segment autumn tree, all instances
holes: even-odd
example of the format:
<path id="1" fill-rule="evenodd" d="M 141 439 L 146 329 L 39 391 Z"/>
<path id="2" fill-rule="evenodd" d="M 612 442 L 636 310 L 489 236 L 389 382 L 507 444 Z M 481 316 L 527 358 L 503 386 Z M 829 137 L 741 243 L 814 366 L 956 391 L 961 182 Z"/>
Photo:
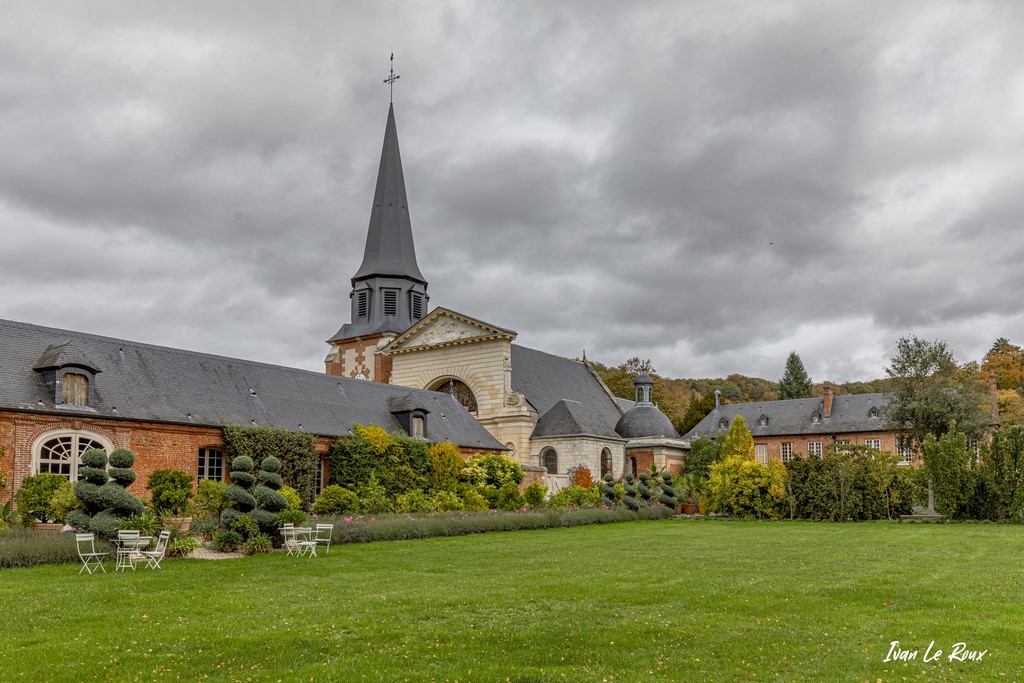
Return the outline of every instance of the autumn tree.
<path id="1" fill-rule="evenodd" d="M 813 397 L 813 384 L 798 354 L 794 351 L 789 354 L 786 363 L 784 373 L 778 384 L 778 399 L 784 399 L 809 398 Z"/>
<path id="2" fill-rule="evenodd" d="M 680 419 L 682 402 L 671 382 L 659 376 L 650 360 L 633 357 L 615 367 L 609 367 L 595 362 L 587 361 L 599 375 L 614 396 L 631 400 L 635 398 L 634 381 L 638 374 L 645 373 L 651 376 L 653 382 L 652 393 L 652 400 L 675 425 Z"/>
<path id="3" fill-rule="evenodd" d="M 911 437 L 917 445 L 922 443 L 929 433 L 939 440 L 953 423 L 969 437 L 977 437 L 991 421 L 990 412 L 986 408 L 987 397 L 976 371 L 976 364 L 971 368 L 960 368 L 946 342 L 939 340 L 930 342 L 912 335 L 898 339 L 896 354 L 884 370 L 891 381 L 891 389 L 886 395 L 887 402 L 881 413 L 887 428 Z"/>
<path id="4" fill-rule="evenodd" d="M 1020 390 L 1024 381 L 1024 351 L 1019 346 L 1011 344 L 1006 338 L 999 338 L 985 355 L 981 365 L 983 376 L 987 378 L 989 372 L 995 373 L 997 388 L 1001 390 Z"/>
<path id="5" fill-rule="evenodd" d="M 737 414 L 721 442 L 721 459 L 726 459 L 736 457 L 754 459 L 755 454 L 753 437 L 742 416 Z"/>

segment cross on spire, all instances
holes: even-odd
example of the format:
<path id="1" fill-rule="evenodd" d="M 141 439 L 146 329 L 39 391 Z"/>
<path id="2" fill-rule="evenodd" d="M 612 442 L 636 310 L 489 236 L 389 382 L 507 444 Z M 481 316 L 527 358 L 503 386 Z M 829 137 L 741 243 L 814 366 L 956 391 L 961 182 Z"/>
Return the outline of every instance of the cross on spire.
<path id="1" fill-rule="evenodd" d="M 388 78 L 384 79 L 383 83 L 389 84 L 390 88 L 390 100 L 393 104 L 393 88 L 394 82 L 400 78 L 400 75 L 395 74 L 394 69 L 394 56 L 392 51 L 390 58 L 390 74 Z"/>

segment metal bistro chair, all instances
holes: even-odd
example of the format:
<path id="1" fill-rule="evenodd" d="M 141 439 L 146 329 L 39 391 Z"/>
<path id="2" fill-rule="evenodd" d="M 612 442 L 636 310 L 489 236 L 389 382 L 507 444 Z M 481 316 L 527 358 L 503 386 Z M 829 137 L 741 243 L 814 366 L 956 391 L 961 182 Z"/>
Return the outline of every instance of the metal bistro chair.
<path id="1" fill-rule="evenodd" d="M 326 548 L 326 552 L 328 553 L 331 545 L 333 533 L 333 524 L 323 524 L 317 523 L 316 528 L 315 535 L 313 539 L 318 546 L 323 546 Z"/>
<path id="2" fill-rule="evenodd" d="M 314 537 L 314 530 L 309 527 L 295 527 L 293 531 L 295 535 L 296 552 L 297 556 L 301 557 L 307 554 L 311 557 L 317 557 L 317 542 Z"/>
<path id="3" fill-rule="evenodd" d="M 117 537 L 117 551 L 115 568 L 115 572 L 119 570 L 136 569 L 136 560 L 139 552 L 140 538 L 140 532 L 136 530 L 119 530 Z"/>
<path id="4" fill-rule="evenodd" d="M 280 531 L 283 539 L 282 544 L 286 550 L 288 555 L 294 555 L 298 554 L 299 549 L 297 533 L 293 524 L 287 523 L 281 526 Z"/>
<path id="5" fill-rule="evenodd" d="M 97 552 L 95 549 L 95 536 L 91 533 L 84 534 L 75 534 L 77 548 L 78 554 L 83 564 L 79 573 L 84 570 L 92 574 L 97 567 L 105 573 L 103 562 L 109 552 Z"/>
<path id="6" fill-rule="evenodd" d="M 145 560 L 147 568 L 154 569 L 162 569 L 160 563 L 165 555 L 170 536 L 170 532 L 165 530 L 160 533 L 154 550 L 144 550 L 140 552 L 141 557 Z"/>

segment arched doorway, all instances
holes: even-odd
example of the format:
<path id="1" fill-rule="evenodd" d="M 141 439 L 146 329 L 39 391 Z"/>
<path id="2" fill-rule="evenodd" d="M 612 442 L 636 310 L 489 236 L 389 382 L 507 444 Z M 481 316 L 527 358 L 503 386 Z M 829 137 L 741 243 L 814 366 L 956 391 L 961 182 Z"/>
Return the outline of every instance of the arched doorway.
<path id="1" fill-rule="evenodd" d="M 612 473 L 612 456 L 610 450 L 607 448 L 603 448 L 601 454 L 600 462 L 601 478 L 603 479 L 605 475 Z"/>
<path id="2" fill-rule="evenodd" d="M 633 456 L 628 456 L 626 459 L 626 473 L 630 474 L 634 477 L 638 476 L 637 475 L 637 459 Z"/>
<path id="3" fill-rule="evenodd" d="M 468 385 L 460 380 L 455 378 L 446 378 L 434 382 L 429 388 L 431 390 L 450 394 L 474 416 L 477 412 L 477 402 L 474 394 Z"/>

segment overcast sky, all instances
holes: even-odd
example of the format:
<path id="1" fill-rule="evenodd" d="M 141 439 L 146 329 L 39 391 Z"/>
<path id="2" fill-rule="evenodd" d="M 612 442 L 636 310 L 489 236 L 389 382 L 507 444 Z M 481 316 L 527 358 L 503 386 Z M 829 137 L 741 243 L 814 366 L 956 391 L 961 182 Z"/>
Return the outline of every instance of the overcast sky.
<path id="1" fill-rule="evenodd" d="M 395 52 L 395 108 L 419 264 L 432 302 L 516 331 L 525 346 L 615 364 L 631 356 L 649 357 L 660 374 L 676 377 L 723 376 L 734 372 L 778 379 L 789 351 L 797 350 L 815 381 L 878 378 L 901 334 L 946 339 L 961 360 L 979 359 L 1000 335 L 1024 343 L 1024 2 L 824 2 L 280 2 L 5 2 L 0 27 L 0 317 L 319 371 L 331 336 L 348 319 L 350 280 L 361 260 L 388 107 L 388 55 Z"/>

